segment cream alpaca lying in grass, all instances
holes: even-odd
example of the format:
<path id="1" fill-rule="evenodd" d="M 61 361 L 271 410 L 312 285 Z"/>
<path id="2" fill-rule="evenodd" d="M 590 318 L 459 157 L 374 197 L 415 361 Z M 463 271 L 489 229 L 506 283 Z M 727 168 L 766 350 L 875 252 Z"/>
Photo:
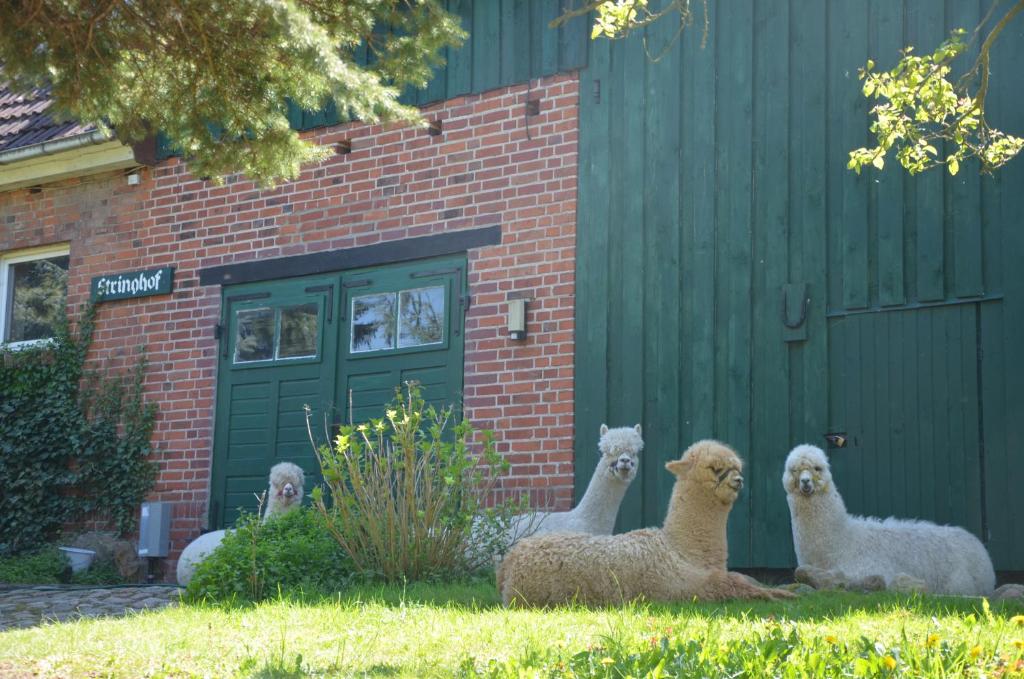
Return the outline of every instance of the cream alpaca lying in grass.
<path id="1" fill-rule="evenodd" d="M 587 604 L 618 604 L 638 598 L 661 602 L 702 600 L 791 598 L 791 593 L 759 587 L 744 576 L 726 571 L 727 551 L 726 525 L 729 512 L 743 485 L 741 461 L 731 449 L 716 441 L 701 441 L 692 445 L 680 459 L 666 464 L 666 469 L 677 476 L 664 525 L 662 529 L 645 529 L 609 536 L 557 533 L 526 538 L 512 547 L 497 571 L 497 586 L 504 602 L 546 606 L 575 602 Z"/>
<path id="2" fill-rule="evenodd" d="M 602 423 L 598 445 L 600 457 L 584 496 L 573 510 L 565 512 L 541 512 L 513 517 L 509 531 L 510 543 L 527 536 L 558 532 L 575 532 L 599 535 L 610 535 L 613 531 L 615 523 L 624 495 L 637 474 L 639 455 L 643 448 L 641 424 L 630 427 L 609 428 Z"/>
<path id="3" fill-rule="evenodd" d="M 793 535 L 798 563 L 798 578 L 812 583 L 829 582 L 853 586 L 881 578 L 889 589 L 921 589 L 938 594 L 987 595 L 994 590 L 995 577 L 991 560 L 983 545 L 974 535 L 962 528 L 950 526 L 940 526 L 930 522 L 890 518 L 883 520 L 849 515 L 831 476 L 827 457 L 820 448 L 806 444 L 795 447 L 787 458 L 783 481 L 791 514 Z"/>

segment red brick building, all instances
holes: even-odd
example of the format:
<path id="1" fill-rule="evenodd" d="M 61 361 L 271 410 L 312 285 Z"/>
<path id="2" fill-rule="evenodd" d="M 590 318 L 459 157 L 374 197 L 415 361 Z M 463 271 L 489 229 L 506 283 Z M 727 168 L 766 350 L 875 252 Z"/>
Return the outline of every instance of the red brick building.
<path id="1" fill-rule="evenodd" d="M 175 157 L 141 168 L 123 147 L 80 128 L 45 127 L 45 100 L 3 94 L 8 120 L 28 123 L 0 137 L 9 156 L 33 147 L 27 129 L 48 129 L 47 143 L 83 140 L 84 146 L 0 165 L 0 264 L 11 296 L 18 264 L 47 258 L 67 268 L 67 310 L 73 319 L 87 303 L 93 278 L 173 266 L 173 292 L 101 303 L 91 360 L 115 369 L 130 366 L 142 346 L 148 359 L 147 391 L 160 407 L 154 442 L 161 473 L 150 499 L 174 502 L 171 551 L 176 552 L 205 529 L 229 522 L 237 505 L 249 505 L 274 459 L 300 459 L 310 472 L 314 464 L 308 444 L 295 435 L 302 413 L 298 402 L 321 396 L 321 406 L 346 421 L 350 401 L 356 418 L 379 411 L 379 401 L 407 376 L 423 377 L 428 398 L 463 402 L 466 417 L 479 427 L 495 430 L 499 449 L 513 465 L 505 489 L 540 489 L 562 509 L 571 505 L 573 482 L 573 390 L 578 86 L 575 74 L 562 74 L 448 100 L 424 109 L 433 130 L 352 123 L 318 128 L 307 133 L 338 152 L 327 161 L 305 168 L 299 179 L 266 191 L 237 176 L 220 185 L 190 175 L 187 164 Z M 374 305 L 406 305 L 411 294 L 447 315 L 443 331 L 422 341 L 374 325 Z M 240 349 L 231 344 L 251 331 L 289 336 L 293 315 L 317 308 L 320 337 L 295 340 L 310 346 Z M 507 302 L 527 299 L 527 337 L 522 341 L 507 337 Z M 100 147 L 118 149 L 120 159 L 94 168 L 75 158 Z M 321 375 L 312 393 L 296 392 L 295 384 L 310 384 L 302 366 Z M 13 171 L 41 157 L 47 165 L 26 178 Z M 268 398 L 244 398 L 272 383 L 279 390 Z M 363 358 L 350 332 L 370 336 Z M 384 283 L 357 295 L 367 274 Z M 69 177 L 54 169 L 77 165 L 88 169 Z M 300 300 L 288 292 L 312 287 L 321 289 Z M 19 342 L 14 324 L 8 322 L 4 341 Z M 411 279 L 398 287 L 388 281 L 408 271 Z M 236 289 L 256 298 L 236 304 Z M 287 362 L 288 352 L 315 363 Z"/>

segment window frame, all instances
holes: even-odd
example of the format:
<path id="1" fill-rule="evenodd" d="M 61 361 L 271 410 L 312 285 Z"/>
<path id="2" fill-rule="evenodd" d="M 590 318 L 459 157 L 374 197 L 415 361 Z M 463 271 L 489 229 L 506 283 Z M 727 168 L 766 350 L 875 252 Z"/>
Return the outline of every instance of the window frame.
<path id="1" fill-rule="evenodd" d="M 4 252 L 0 252 L 0 348 L 8 350 L 18 350 L 53 344 L 53 337 L 13 342 L 8 342 L 3 339 L 6 335 L 9 311 L 8 306 L 12 292 L 11 285 L 11 265 L 62 256 L 70 256 L 70 243 L 59 243 L 49 245 Z M 67 290 L 66 290 L 64 314 L 67 314 Z M 70 276 L 70 261 L 68 272 Z"/>

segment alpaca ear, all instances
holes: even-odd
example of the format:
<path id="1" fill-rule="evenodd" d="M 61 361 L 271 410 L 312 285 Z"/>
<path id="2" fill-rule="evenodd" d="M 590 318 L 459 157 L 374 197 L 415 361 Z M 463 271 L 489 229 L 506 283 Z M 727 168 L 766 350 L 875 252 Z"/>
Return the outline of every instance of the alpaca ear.
<path id="1" fill-rule="evenodd" d="M 600 427 L 600 436 L 603 436 L 607 434 L 609 430 L 608 426 L 606 424 L 602 424 Z"/>
<path id="2" fill-rule="evenodd" d="M 688 459 L 684 460 L 674 460 L 666 463 L 665 468 L 670 472 L 678 477 L 683 476 L 689 469 L 691 465 L 691 461 Z"/>
<path id="3" fill-rule="evenodd" d="M 642 431 L 641 424 L 636 424 L 634 427 L 635 432 L 639 435 L 642 435 Z"/>

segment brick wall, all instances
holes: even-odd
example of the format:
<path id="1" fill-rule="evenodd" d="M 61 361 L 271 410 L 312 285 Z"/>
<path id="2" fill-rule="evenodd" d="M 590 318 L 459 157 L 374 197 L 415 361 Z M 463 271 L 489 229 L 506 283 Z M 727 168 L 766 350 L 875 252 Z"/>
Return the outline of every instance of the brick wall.
<path id="1" fill-rule="evenodd" d="M 499 449 L 513 465 L 503 488 L 532 491 L 537 501 L 568 509 L 572 496 L 574 284 L 578 89 L 575 75 L 562 75 L 448 101 L 425 109 L 428 118 L 442 120 L 443 134 L 431 137 L 426 130 L 351 124 L 311 132 L 321 144 L 351 143 L 351 151 L 307 168 L 298 180 L 268 191 L 233 176 L 222 187 L 193 177 L 177 158 L 145 171 L 140 186 L 129 186 L 121 173 L 111 173 L 47 185 L 37 194 L 24 189 L 0 194 L 0 252 L 59 242 L 70 242 L 69 310 L 78 312 L 88 297 L 91 278 L 99 274 L 175 265 L 175 292 L 171 295 L 105 303 L 100 309 L 93 356 L 114 368 L 128 366 L 144 343 L 150 364 L 146 387 L 161 407 L 155 437 L 162 472 L 152 498 L 177 502 L 172 532 L 175 553 L 200 532 L 207 512 L 217 354 L 212 328 L 219 318 L 219 287 L 198 285 L 198 270 L 210 266 L 346 248 L 454 230 L 501 225 L 502 243 L 469 252 L 470 306 L 465 337 L 465 414 L 479 427 L 495 429 Z M 528 340 L 516 343 L 504 337 L 505 301 L 513 296 L 528 296 Z M 527 117 L 526 98 L 540 100 L 540 113 Z"/>

